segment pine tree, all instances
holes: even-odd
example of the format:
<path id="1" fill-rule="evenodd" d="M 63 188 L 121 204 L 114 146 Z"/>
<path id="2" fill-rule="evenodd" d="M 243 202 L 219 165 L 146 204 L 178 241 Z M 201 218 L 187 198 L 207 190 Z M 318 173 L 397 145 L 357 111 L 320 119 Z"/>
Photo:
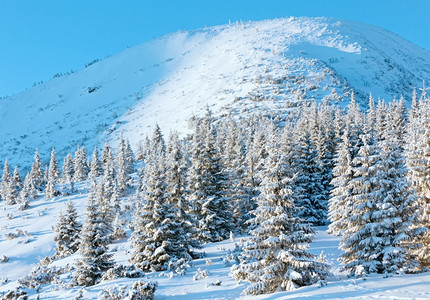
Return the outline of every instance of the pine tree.
<path id="1" fill-rule="evenodd" d="M 105 233 L 105 222 L 98 210 L 95 202 L 90 196 L 87 208 L 87 220 L 84 225 L 80 235 L 79 246 L 79 252 L 81 256 L 76 266 L 76 271 L 74 275 L 74 279 L 77 285 L 86 286 L 91 286 L 97 283 L 104 273 L 113 266 L 112 255 L 107 253 L 109 240 Z"/>
<path id="2" fill-rule="evenodd" d="M 89 179 L 91 180 L 93 185 L 95 185 L 96 179 L 97 178 L 102 175 L 102 170 L 100 162 L 98 157 L 99 155 L 98 154 L 97 147 L 95 147 L 93 152 L 91 165 L 90 166 L 90 171 L 88 175 Z"/>
<path id="3" fill-rule="evenodd" d="M 413 108 L 410 112 L 410 119 L 407 127 L 406 162 L 408 169 L 408 179 L 416 193 L 420 215 L 420 226 L 427 229 L 425 233 L 416 237 L 414 242 L 417 246 L 412 250 L 414 254 L 420 262 L 421 267 L 430 267 L 430 183 L 429 179 L 430 165 L 430 104 L 428 100 L 419 100 L 419 107 Z"/>
<path id="4" fill-rule="evenodd" d="M 70 184 L 73 180 L 73 172 L 74 174 L 73 167 L 73 158 L 71 154 L 69 152 L 64 159 L 63 161 L 62 174 L 62 182 L 65 184 Z"/>
<path id="5" fill-rule="evenodd" d="M 297 174 L 295 181 L 294 195 L 295 199 L 295 205 L 301 210 L 298 216 L 315 225 L 323 225 L 326 223 L 327 205 L 327 197 L 322 182 L 323 179 L 321 167 L 318 161 L 319 154 L 312 133 L 315 129 L 313 125 L 316 119 L 308 114 L 312 111 L 305 111 L 303 116 L 296 125 L 295 132 L 296 149 L 295 152 L 296 161 L 295 163 Z"/>
<path id="6" fill-rule="evenodd" d="M 346 218 L 351 215 L 352 202 L 351 199 L 352 192 L 349 183 L 353 179 L 352 160 L 352 147 L 349 138 L 349 131 L 346 129 L 343 136 L 342 143 L 340 143 L 335 161 L 335 165 L 333 172 L 334 177 L 332 181 L 334 188 L 331 193 L 331 197 L 329 201 L 329 218 L 331 222 L 329 226 L 329 232 L 336 235 L 340 235 L 347 225 Z"/>
<path id="7" fill-rule="evenodd" d="M 59 191 L 56 189 L 56 185 L 60 174 L 57 162 L 54 148 L 52 148 L 49 166 L 48 168 L 47 185 L 46 183 L 45 194 L 46 198 L 52 198 L 58 195 Z"/>
<path id="8" fill-rule="evenodd" d="M 179 258 L 189 258 L 190 255 L 195 257 L 194 250 L 201 247 L 195 236 L 196 231 L 191 221 L 191 217 L 189 213 L 190 209 L 190 204 L 187 200 L 186 195 L 186 179 L 187 167 L 185 154 L 178 138 L 177 134 L 171 134 L 169 141 L 168 151 L 166 155 L 166 200 L 166 204 L 168 204 L 169 211 L 167 216 L 170 220 L 168 229 L 169 233 L 168 236 L 170 243 L 168 251 L 170 255 Z"/>
<path id="9" fill-rule="evenodd" d="M 17 195 L 16 187 L 8 162 L 7 158 L 5 161 L 2 178 L 1 187 L 1 196 L 5 204 L 12 205 L 16 203 L 16 193 Z"/>
<path id="10" fill-rule="evenodd" d="M 125 195 L 127 188 L 131 186 L 131 179 L 130 174 L 132 161 L 128 156 L 129 154 L 127 148 L 126 142 L 121 135 L 118 147 L 118 150 L 116 158 L 117 174 L 117 181 L 118 191 L 120 195 Z"/>
<path id="11" fill-rule="evenodd" d="M 76 153 L 75 151 L 74 164 L 74 173 L 73 180 L 76 182 L 87 180 L 89 171 L 87 163 L 87 158 L 86 151 L 84 147 L 85 146 L 80 147 L 78 146 Z"/>
<path id="12" fill-rule="evenodd" d="M 244 246 L 240 259 L 240 265 L 232 267 L 231 275 L 238 280 L 245 280 L 251 282 L 251 286 L 245 289 L 243 293 L 255 295 L 266 293 L 272 293 L 279 290 L 291 290 L 303 286 L 312 284 L 325 278 L 328 274 L 327 267 L 324 263 L 317 261 L 316 257 L 306 251 L 313 238 L 313 231 L 309 224 L 305 224 L 303 219 L 297 218 L 297 210 L 294 205 L 292 186 L 292 179 L 284 176 L 290 171 L 285 169 L 282 156 L 273 147 L 266 161 L 266 166 L 261 184 L 259 188 L 261 193 L 257 201 L 257 207 L 254 213 L 256 217 L 251 220 L 257 227 L 250 231 L 251 237 Z"/>
<path id="13" fill-rule="evenodd" d="M 189 185 L 188 199 L 191 203 L 193 214 L 198 221 L 197 225 L 197 233 L 198 239 L 202 242 L 213 242 L 228 238 L 229 234 L 232 229 L 232 223 L 233 219 L 231 210 L 227 199 L 224 194 L 226 177 L 222 170 L 222 165 L 218 154 L 215 147 L 215 139 L 216 135 L 210 111 L 207 111 L 205 116 L 196 127 L 193 138 L 193 147 L 191 155 L 191 166 L 187 181 Z"/>
<path id="14" fill-rule="evenodd" d="M 28 208 L 29 206 L 30 201 L 36 198 L 37 196 L 37 190 L 34 184 L 32 177 L 30 173 L 27 173 L 24 182 L 23 187 L 20 192 L 18 196 L 17 200 L 19 204 L 19 208 L 20 210 L 24 210 Z"/>
<path id="15" fill-rule="evenodd" d="M 134 252 L 129 260 L 138 268 L 146 271 L 153 270 L 157 271 L 165 270 L 171 257 L 168 253 L 169 242 L 166 238 L 167 228 L 169 225 L 170 220 L 167 215 L 170 209 L 170 205 L 166 203 L 166 197 L 165 168 L 163 143 L 159 139 L 157 143 L 155 139 L 163 136 L 155 132 L 150 154 L 145 158 L 145 163 L 143 175 L 142 187 L 138 194 L 138 200 L 134 218 L 134 231 L 131 237 Z M 158 144 L 158 149 L 154 147 Z"/>
<path id="16" fill-rule="evenodd" d="M 372 142 L 372 137 L 363 136 L 363 145 L 353 163 L 353 177 L 349 182 L 349 187 L 353 192 L 351 213 L 345 217 L 347 224 L 342 233 L 341 247 L 345 252 L 341 259 L 344 263 L 347 270 L 356 275 L 375 273 L 396 272 L 402 269 L 414 267 L 414 261 L 407 249 L 413 237 L 423 231 L 416 227 L 418 219 L 416 198 L 411 193 L 408 184 L 405 180 L 405 172 L 399 144 L 393 140 L 385 139 L 376 144 Z"/>
<path id="17" fill-rule="evenodd" d="M 13 180 L 15 184 L 15 188 L 18 193 L 22 189 L 23 185 L 23 184 L 18 168 L 18 166 L 15 166 L 13 176 Z"/>
<path id="18" fill-rule="evenodd" d="M 42 169 L 42 165 L 41 163 L 38 149 L 36 149 L 34 157 L 34 160 L 30 173 L 32 177 L 33 182 L 35 186 L 38 190 L 42 191 L 45 183 L 43 177 L 44 179 L 44 175 Z"/>
<path id="19" fill-rule="evenodd" d="M 253 192 L 249 184 L 246 172 L 245 158 L 245 146 L 239 127 L 231 117 L 226 123 L 227 126 L 225 136 L 225 144 L 222 148 L 223 150 L 222 157 L 224 168 L 223 172 L 227 175 L 226 187 L 226 192 L 225 196 L 229 198 L 229 202 L 232 203 L 233 210 L 232 208 L 235 226 L 235 230 L 239 232 L 246 229 L 245 223 L 250 217 L 249 213 L 254 207 Z"/>
<path id="20" fill-rule="evenodd" d="M 76 252 L 79 248 L 79 238 L 81 227 L 77 219 L 78 219 L 77 212 L 72 202 L 69 200 L 67 204 L 67 208 L 64 214 L 60 213 L 60 216 L 57 224 L 55 228 L 55 234 L 54 241 L 56 244 L 56 249 L 55 249 L 57 257 L 62 257 L 70 255 Z"/>

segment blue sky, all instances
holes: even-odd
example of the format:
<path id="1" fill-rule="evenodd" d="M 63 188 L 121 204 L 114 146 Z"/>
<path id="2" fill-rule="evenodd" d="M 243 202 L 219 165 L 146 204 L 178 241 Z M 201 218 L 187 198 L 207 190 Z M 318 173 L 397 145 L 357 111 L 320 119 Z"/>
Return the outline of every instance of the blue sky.
<path id="1" fill-rule="evenodd" d="M 430 1 L 424 0 L 254 0 L 218 0 L 214 1 L 200 0 L 155 1 L 141 0 L 0 0 L 0 96 L 13 94 L 31 86 L 34 82 L 47 81 L 56 73 L 78 70 L 93 59 L 115 54 L 130 46 L 136 45 L 155 37 L 179 30 L 187 30 L 237 21 L 259 20 L 290 16 L 322 16 L 356 20 L 385 28 L 398 34 L 426 49 L 430 50 Z"/>

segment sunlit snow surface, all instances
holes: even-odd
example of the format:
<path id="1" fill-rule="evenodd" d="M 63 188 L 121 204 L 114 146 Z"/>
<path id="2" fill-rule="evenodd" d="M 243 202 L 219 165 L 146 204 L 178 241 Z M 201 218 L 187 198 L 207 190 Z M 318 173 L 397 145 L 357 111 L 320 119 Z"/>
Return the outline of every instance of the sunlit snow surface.
<path id="1" fill-rule="evenodd" d="M 422 81 L 430 78 L 430 56 L 429 52 L 388 31 L 373 26 L 355 22 L 322 18 L 287 18 L 214 27 L 188 32 L 177 32 L 128 49 L 119 54 L 96 63 L 78 72 L 57 78 L 0 101 L 0 157 L 23 167 L 28 167 L 36 146 L 40 149 L 42 160 L 47 161 L 51 146 L 55 146 L 60 158 L 80 144 L 90 149 L 108 139 L 114 141 L 122 131 L 135 148 L 139 141 L 152 132 L 153 124 L 158 123 L 167 136 L 169 130 L 177 130 L 182 133 L 187 132 L 187 120 L 194 115 L 199 115 L 208 105 L 217 115 L 230 114 L 238 116 L 251 113 L 262 113 L 266 110 L 284 111 L 302 99 L 332 99 L 333 89 L 341 98 L 333 102 L 345 103 L 348 99 L 350 89 L 354 88 L 363 103 L 369 93 L 387 100 L 404 95 L 408 102 L 413 86 L 422 86 Z"/>
<path id="2" fill-rule="evenodd" d="M 8 282 L 0 284 L 0 293 L 15 288 L 17 284 L 17 280 L 27 274 L 40 258 L 54 253 L 55 245 L 53 241 L 54 234 L 51 227 L 56 224 L 60 210 L 65 212 L 66 202 L 70 199 L 78 209 L 81 223 L 83 221 L 87 197 L 85 184 L 77 184 L 79 192 L 75 195 L 67 197 L 58 197 L 51 200 L 41 198 L 31 203 L 30 209 L 22 212 L 18 211 L 16 206 L 0 206 L 0 226 L 2 234 L 0 238 L 0 256 L 5 255 L 11 259 L 7 263 L 0 263 L 0 277 L 4 282 L 7 277 Z M 323 251 L 327 261 L 332 266 L 333 276 L 327 280 L 327 286 L 316 285 L 305 287 L 289 292 L 278 292 L 274 294 L 255 297 L 252 299 L 430 299 L 430 273 L 411 275 L 395 275 L 385 279 L 383 275 L 372 275 L 365 280 L 347 278 L 345 274 L 340 271 L 340 266 L 337 260 L 340 254 L 338 248 L 339 238 L 327 234 L 324 227 L 318 227 L 315 241 L 311 245 L 311 252 L 318 255 Z M 159 286 L 156 292 L 156 299 L 247 299 L 251 298 L 240 295 L 248 283 L 244 282 L 240 284 L 228 276 L 230 267 L 225 265 L 225 259 L 230 250 L 234 250 L 234 243 L 229 240 L 221 242 L 208 244 L 204 247 L 207 257 L 195 260 L 193 265 L 184 276 L 167 277 L 168 272 L 163 276 L 160 272 L 147 274 L 143 279 L 128 279 L 124 278 L 111 281 L 105 281 L 95 286 L 84 289 L 83 295 L 85 299 L 96 299 L 99 292 L 104 288 L 125 285 L 130 286 L 134 280 L 146 280 L 157 281 Z M 80 287 L 76 287 L 64 290 L 54 284 L 41 286 L 40 299 L 72 299 L 78 295 Z M 110 251 L 118 263 L 129 265 L 128 261 L 131 244 L 125 240 L 110 246 Z M 68 264 L 72 265 L 79 256 L 77 254 L 55 262 L 55 266 L 60 267 Z M 203 279 L 192 280 L 198 268 L 209 271 L 209 276 Z M 7 238 L 7 233 L 17 233 L 18 229 L 24 232 L 25 236 L 12 239 Z M 66 282 L 70 280 L 71 273 L 60 276 Z M 30 290 L 30 299 L 36 299 L 36 290 Z M 241 239 L 247 237 L 236 237 L 235 243 Z M 211 285 L 218 281 L 222 281 L 220 285 Z M 230 260 L 230 265 L 235 262 Z"/>

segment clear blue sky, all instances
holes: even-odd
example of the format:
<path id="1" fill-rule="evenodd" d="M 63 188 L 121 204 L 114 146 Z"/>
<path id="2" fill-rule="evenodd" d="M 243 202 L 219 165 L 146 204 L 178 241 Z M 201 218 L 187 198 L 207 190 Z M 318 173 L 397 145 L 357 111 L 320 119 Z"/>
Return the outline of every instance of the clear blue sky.
<path id="1" fill-rule="evenodd" d="M 0 96 L 19 92 L 30 86 L 35 82 L 49 80 L 54 74 L 83 68 L 84 64 L 96 58 L 100 58 L 118 53 L 128 46 L 136 45 L 155 37 L 179 30 L 197 29 L 205 26 L 220 25 L 239 20 L 248 21 L 290 16 L 322 16 L 356 20 L 382 27 L 398 34 L 426 49 L 430 49 L 430 1 L 426 0 L 266 0 L 179 0 L 175 1 L 123 0 L 0 0 Z"/>

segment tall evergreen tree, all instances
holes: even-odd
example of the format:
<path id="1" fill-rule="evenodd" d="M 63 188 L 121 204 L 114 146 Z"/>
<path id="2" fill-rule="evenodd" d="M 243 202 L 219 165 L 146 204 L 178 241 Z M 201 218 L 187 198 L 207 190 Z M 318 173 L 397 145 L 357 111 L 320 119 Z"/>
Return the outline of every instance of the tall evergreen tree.
<path id="1" fill-rule="evenodd" d="M 42 191 L 45 183 L 44 180 L 44 175 L 42 169 L 42 165 L 41 163 L 38 149 L 36 149 L 34 157 L 34 160 L 30 173 L 32 177 L 33 182 L 35 186 L 38 190 Z"/>
<path id="2" fill-rule="evenodd" d="M 261 192 L 257 202 L 257 207 L 254 213 L 255 217 L 252 221 L 257 227 L 250 231 L 251 237 L 245 246 L 240 258 L 241 264 L 233 267 L 231 274 L 237 280 L 245 280 L 251 282 L 251 286 L 244 290 L 244 294 L 251 294 L 256 295 L 266 293 L 272 293 L 279 290 L 291 290 L 301 286 L 310 285 L 324 278 L 328 275 L 327 267 L 324 263 L 318 262 L 315 256 L 306 251 L 313 238 L 313 231 L 309 224 L 304 223 L 304 220 L 297 218 L 297 209 L 294 205 L 292 186 L 292 179 L 284 176 L 290 171 L 285 169 L 284 161 L 282 156 L 274 147 L 266 160 L 266 166 L 260 188 Z"/>
<path id="3" fill-rule="evenodd" d="M 153 270 L 163 270 L 167 268 L 167 264 L 171 257 L 168 252 L 169 242 L 166 236 L 170 220 L 167 216 L 170 210 L 170 206 L 166 201 L 166 185 L 165 181 L 166 171 L 164 159 L 164 151 L 163 147 L 164 143 L 157 142 L 153 138 L 152 143 L 151 151 L 145 159 L 145 163 L 141 185 L 141 189 L 138 193 L 138 200 L 134 220 L 134 231 L 131 237 L 133 248 L 133 253 L 130 260 L 136 267 L 146 271 Z M 158 132 L 153 135 L 155 139 L 162 137 Z M 158 144 L 158 149 L 154 147 Z"/>
<path id="4" fill-rule="evenodd" d="M 74 275 L 74 280 L 78 285 L 87 286 L 91 286 L 97 283 L 104 273 L 113 266 L 112 255 L 107 253 L 109 241 L 109 237 L 105 234 L 105 222 L 106 222 L 98 211 L 95 201 L 90 196 L 87 208 L 87 221 L 85 222 L 80 235 L 79 246 L 80 258 L 76 266 L 76 271 Z"/>
<path id="5" fill-rule="evenodd" d="M 46 198 L 52 198 L 58 195 L 60 193 L 59 192 L 56 188 L 56 186 L 58 179 L 60 175 L 59 168 L 58 166 L 54 148 L 52 148 L 49 166 L 48 168 L 47 185 L 46 183 L 45 194 Z"/>
<path id="6" fill-rule="evenodd" d="M 87 163 L 87 158 L 86 151 L 84 147 L 85 146 L 80 147 L 78 146 L 76 153 L 75 151 L 74 164 L 74 172 L 73 179 L 75 182 L 82 181 L 86 180 L 88 177 L 89 169 Z"/>
<path id="7" fill-rule="evenodd" d="M 16 203 L 16 196 L 17 194 L 16 187 L 8 162 L 7 158 L 5 161 L 2 178 L 1 187 L 1 196 L 5 204 L 12 205 Z"/>
<path id="8" fill-rule="evenodd" d="M 79 238 L 81 226 L 77 219 L 78 219 L 77 212 L 72 202 L 69 200 L 67 204 L 67 208 L 64 214 L 61 213 L 57 224 L 55 228 L 56 233 L 54 239 L 56 246 L 55 250 L 58 257 L 62 257 L 70 255 L 76 252 L 79 248 Z"/>
<path id="9" fill-rule="evenodd" d="M 215 141 L 216 133 L 213 124 L 211 113 L 207 111 L 206 115 L 198 124 L 195 129 L 193 140 L 193 147 L 191 155 L 191 165 L 188 178 L 189 188 L 188 199 L 191 203 L 194 214 L 198 220 L 197 229 L 197 235 L 200 241 L 205 242 L 210 242 L 217 241 L 228 238 L 229 234 L 232 229 L 232 213 L 228 201 L 224 193 L 226 177 L 222 170 L 222 165 L 215 146 Z"/>
<path id="10" fill-rule="evenodd" d="M 97 147 L 95 147 L 93 152 L 92 159 L 90 167 L 90 171 L 88 175 L 89 178 L 92 182 L 94 186 L 97 178 L 102 175 L 102 168 L 99 160 Z"/>

